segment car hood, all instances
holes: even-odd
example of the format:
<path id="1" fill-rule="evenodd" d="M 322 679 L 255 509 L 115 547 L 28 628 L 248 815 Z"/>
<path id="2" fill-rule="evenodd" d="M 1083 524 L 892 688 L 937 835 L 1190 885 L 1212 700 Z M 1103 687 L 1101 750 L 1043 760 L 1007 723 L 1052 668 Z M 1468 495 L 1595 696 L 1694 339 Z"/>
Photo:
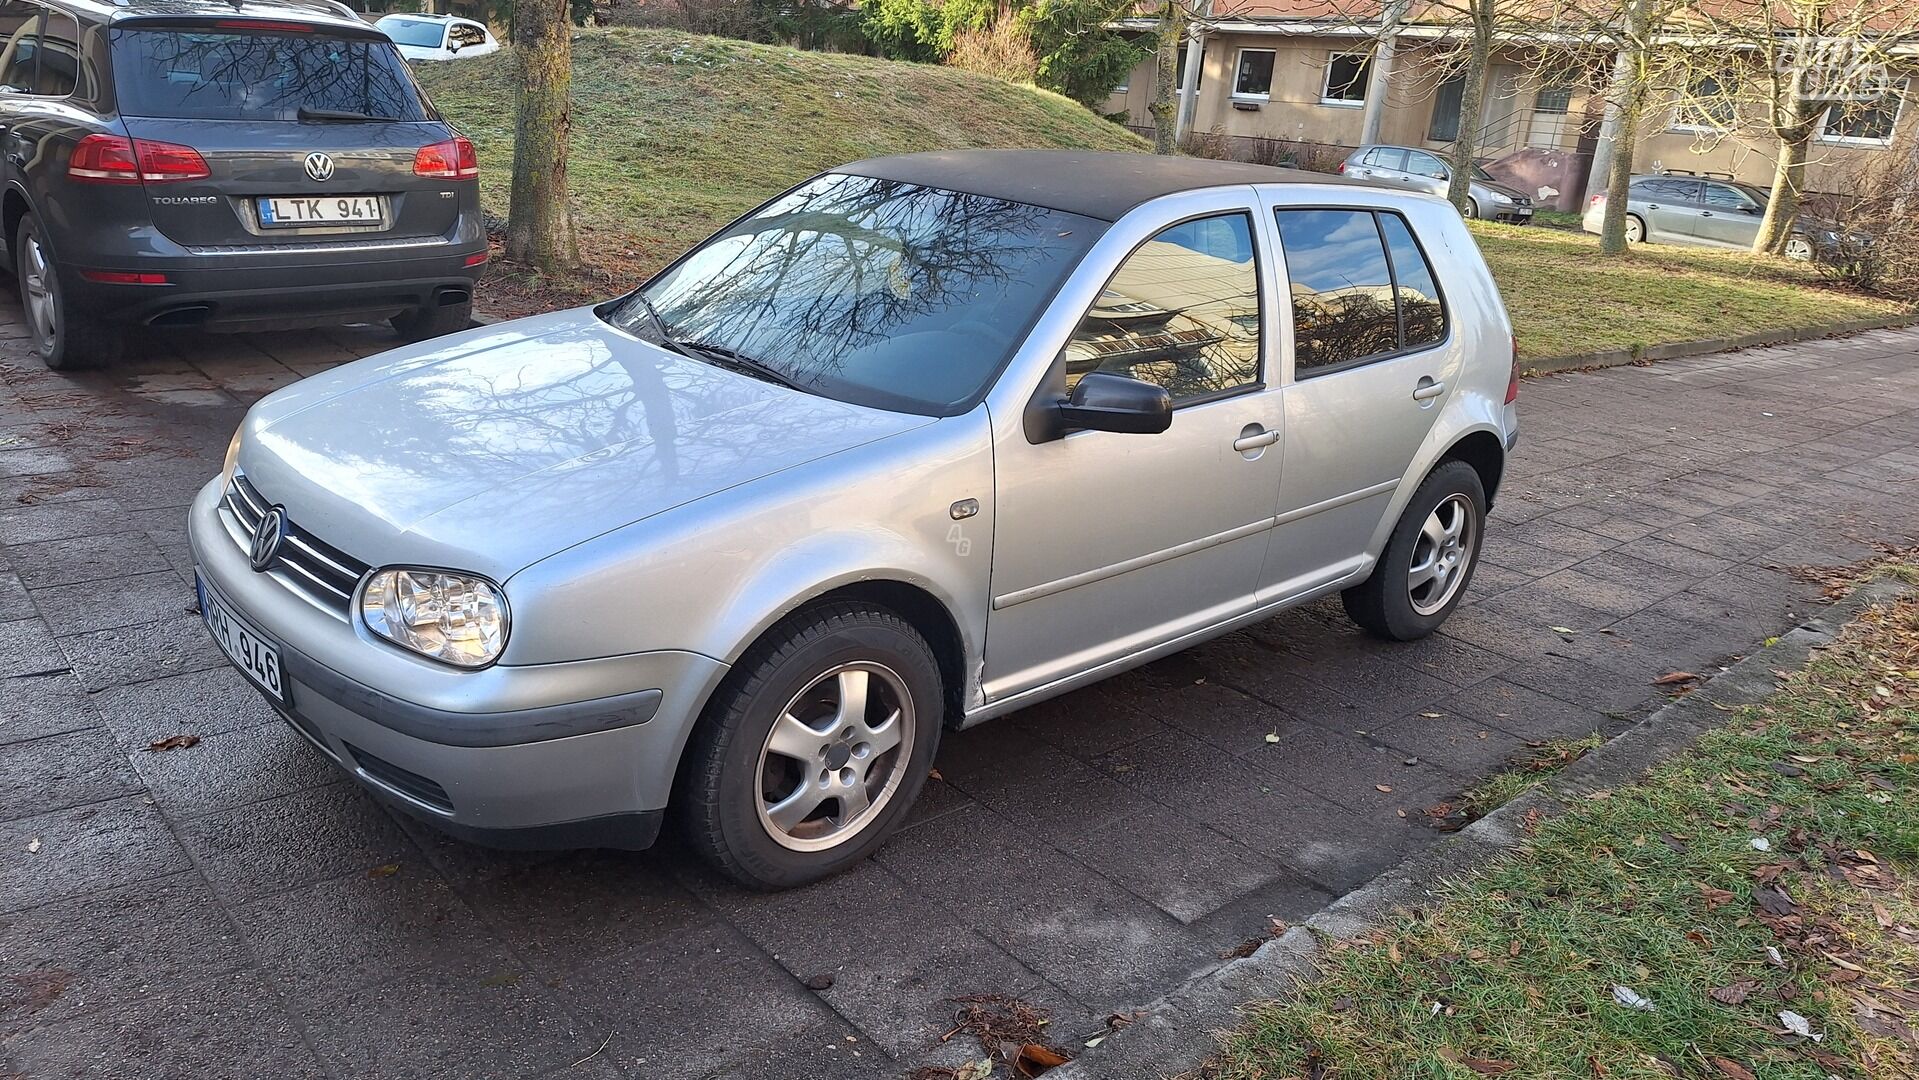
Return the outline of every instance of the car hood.
<path id="1" fill-rule="evenodd" d="M 362 360 L 302 381 L 262 400 L 248 416 L 240 459 L 242 472 L 301 529 L 370 564 L 412 563 L 480 572 L 499 580 L 554 552 L 701 497 L 931 422 L 932 418 L 866 408 L 781 387 L 671 353 L 612 328 L 585 308 L 474 330 Z"/>
<path id="2" fill-rule="evenodd" d="M 1532 198 L 1527 193 L 1509 184 L 1475 179 L 1474 184 L 1489 191 L 1504 195 L 1515 200 Z"/>

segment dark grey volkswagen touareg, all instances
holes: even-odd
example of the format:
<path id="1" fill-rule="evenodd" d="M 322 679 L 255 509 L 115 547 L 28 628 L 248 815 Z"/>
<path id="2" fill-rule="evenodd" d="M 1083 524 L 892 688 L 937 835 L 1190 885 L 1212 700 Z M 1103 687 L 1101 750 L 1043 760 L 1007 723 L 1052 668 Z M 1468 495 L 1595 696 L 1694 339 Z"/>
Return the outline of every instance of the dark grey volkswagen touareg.
<path id="1" fill-rule="evenodd" d="M 50 367 L 66 368 L 110 361 L 121 351 L 123 329 L 135 325 L 254 329 L 384 318 L 411 340 L 467 326 L 474 284 L 488 258 L 473 146 L 444 122 L 424 97 L 389 39 L 331 0 L 0 0 L 0 222 L 35 344 Z"/>

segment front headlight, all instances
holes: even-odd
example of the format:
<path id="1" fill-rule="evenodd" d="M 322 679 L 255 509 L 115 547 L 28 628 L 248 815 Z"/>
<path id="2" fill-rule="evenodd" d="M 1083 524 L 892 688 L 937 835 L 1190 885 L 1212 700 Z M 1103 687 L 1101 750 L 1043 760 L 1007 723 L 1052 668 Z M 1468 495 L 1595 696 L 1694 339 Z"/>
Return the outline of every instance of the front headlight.
<path id="1" fill-rule="evenodd" d="M 481 667 L 499 658 L 509 629 L 506 601 L 498 587 L 482 578 L 445 571 L 401 568 L 377 571 L 368 581 L 360 602 L 362 620 L 372 632 L 422 655 L 461 667 Z"/>
<path id="2" fill-rule="evenodd" d="M 1511 197 L 1504 194 L 1495 192 L 1493 196 L 1495 202 L 1499 204 L 1504 204 L 1511 205 L 1514 201 Z"/>
<path id="3" fill-rule="evenodd" d="M 223 493 L 231 486 L 237 465 L 237 456 L 240 448 L 242 432 L 244 428 L 244 424 L 236 428 L 225 454 L 221 476 L 221 489 Z"/>

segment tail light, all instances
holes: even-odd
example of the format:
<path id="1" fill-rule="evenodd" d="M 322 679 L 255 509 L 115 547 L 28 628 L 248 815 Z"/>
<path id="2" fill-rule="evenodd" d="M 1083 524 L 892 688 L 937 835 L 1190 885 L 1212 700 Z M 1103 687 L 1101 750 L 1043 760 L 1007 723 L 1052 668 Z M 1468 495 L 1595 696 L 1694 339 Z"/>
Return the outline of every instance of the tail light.
<path id="1" fill-rule="evenodd" d="M 1512 358 L 1511 372 L 1505 398 L 1505 404 L 1511 404 L 1515 402 L 1519 392 L 1520 372 L 1516 334 L 1511 337 L 1512 347 Z"/>
<path id="2" fill-rule="evenodd" d="M 1607 197 L 1605 193 L 1601 192 L 1591 196 L 1589 200 L 1589 207 L 1594 207 L 1602 205 L 1607 201 Z"/>
<path id="3" fill-rule="evenodd" d="M 1344 175 L 1346 163 L 1343 159 L 1338 165 L 1336 169 L 1336 173 Z"/>
<path id="4" fill-rule="evenodd" d="M 201 179 L 210 176 L 210 170 L 198 150 L 183 145 L 104 134 L 91 134 L 75 145 L 69 161 L 68 176 L 77 182 L 115 184 L 162 183 Z"/>
<path id="5" fill-rule="evenodd" d="M 472 179 L 478 176 L 477 156 L 473 145 L 465 136 L 452 139 L 420 148 L 416 153 L 413 172 L 417 175 L 445 179 Z"/>
<path id="6" fill-rule="evenodd" d="M 151 285 L 168 284 L 169 280 L 164 273 L 110 271 L 96 270 L 80 270 L 80 277 L 85 280 L 97 283 Z"/>

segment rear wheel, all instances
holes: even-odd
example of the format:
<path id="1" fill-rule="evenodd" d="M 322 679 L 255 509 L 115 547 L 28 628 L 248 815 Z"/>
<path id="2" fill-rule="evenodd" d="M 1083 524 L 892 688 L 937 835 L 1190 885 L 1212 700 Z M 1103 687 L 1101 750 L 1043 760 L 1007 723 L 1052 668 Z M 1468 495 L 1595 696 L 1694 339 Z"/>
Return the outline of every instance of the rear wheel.
<path id="1" fill-rule="evenodd" d="M 1461 600 L 1474 571 L 1482 537 L 1486 505 L 1485 490 L 1476 469 L 1462 461 L 1447 461 L 1433 471 L 1408 503 L 1368 581 L 1341 594 L 1349 617 L 1375 636 L 1404 641 L 1414 640 L 1435 631 Z"/>
<path id="2" fill-rule="evenodd" d="M 850 604 L 834 604 L 802 612 L 781 625 L 744 657 L 710 704 L 687 748 L 677 800 L 692 844 L 709 861 L 745 886 L 767 889 L 794 887 L 831 875 L 865 858 L 900 824 L 920 792 L 937 748 L 944 699 L 938 665 L 922 637 L 890 611 Z"/>
<path id="3" fill-rule="evenodd" d="M 1815 253 L 1813 246 L 1807 238 L 1801 235 L 1794 235 L 1789 238 L 1783 250 L 1784 257 L 1797 261 L 1813 261 Z"/>
<path id="4" fill-rule="evenodd" d="M 470 300 L 455 304 L 417 308 L 392 317 L 389 323 L 401 337 L 410 342 L 424 341 L 468 328 L 472 320 L 472 304 Z"/>
<path id="5" fill-rule="evenodd" d="M 1637 244 L 1646 242 L 1646 230 L 1643 220 L 1636 215 L 1628 214 L 1625 221 L 1624 236 L 1627 244 Z"/>
<path id="6" fill-rule="evenodd" d="M 21 218 L 15 237 L 16 274 L 30 338 L 37 354 L 53 370 L 75 370 L 99 365 L 118 359 L 124 345 L 119 330 L 96 320 L 74 314 L 66 302 L 52 252 L 33 213 Z"/>

